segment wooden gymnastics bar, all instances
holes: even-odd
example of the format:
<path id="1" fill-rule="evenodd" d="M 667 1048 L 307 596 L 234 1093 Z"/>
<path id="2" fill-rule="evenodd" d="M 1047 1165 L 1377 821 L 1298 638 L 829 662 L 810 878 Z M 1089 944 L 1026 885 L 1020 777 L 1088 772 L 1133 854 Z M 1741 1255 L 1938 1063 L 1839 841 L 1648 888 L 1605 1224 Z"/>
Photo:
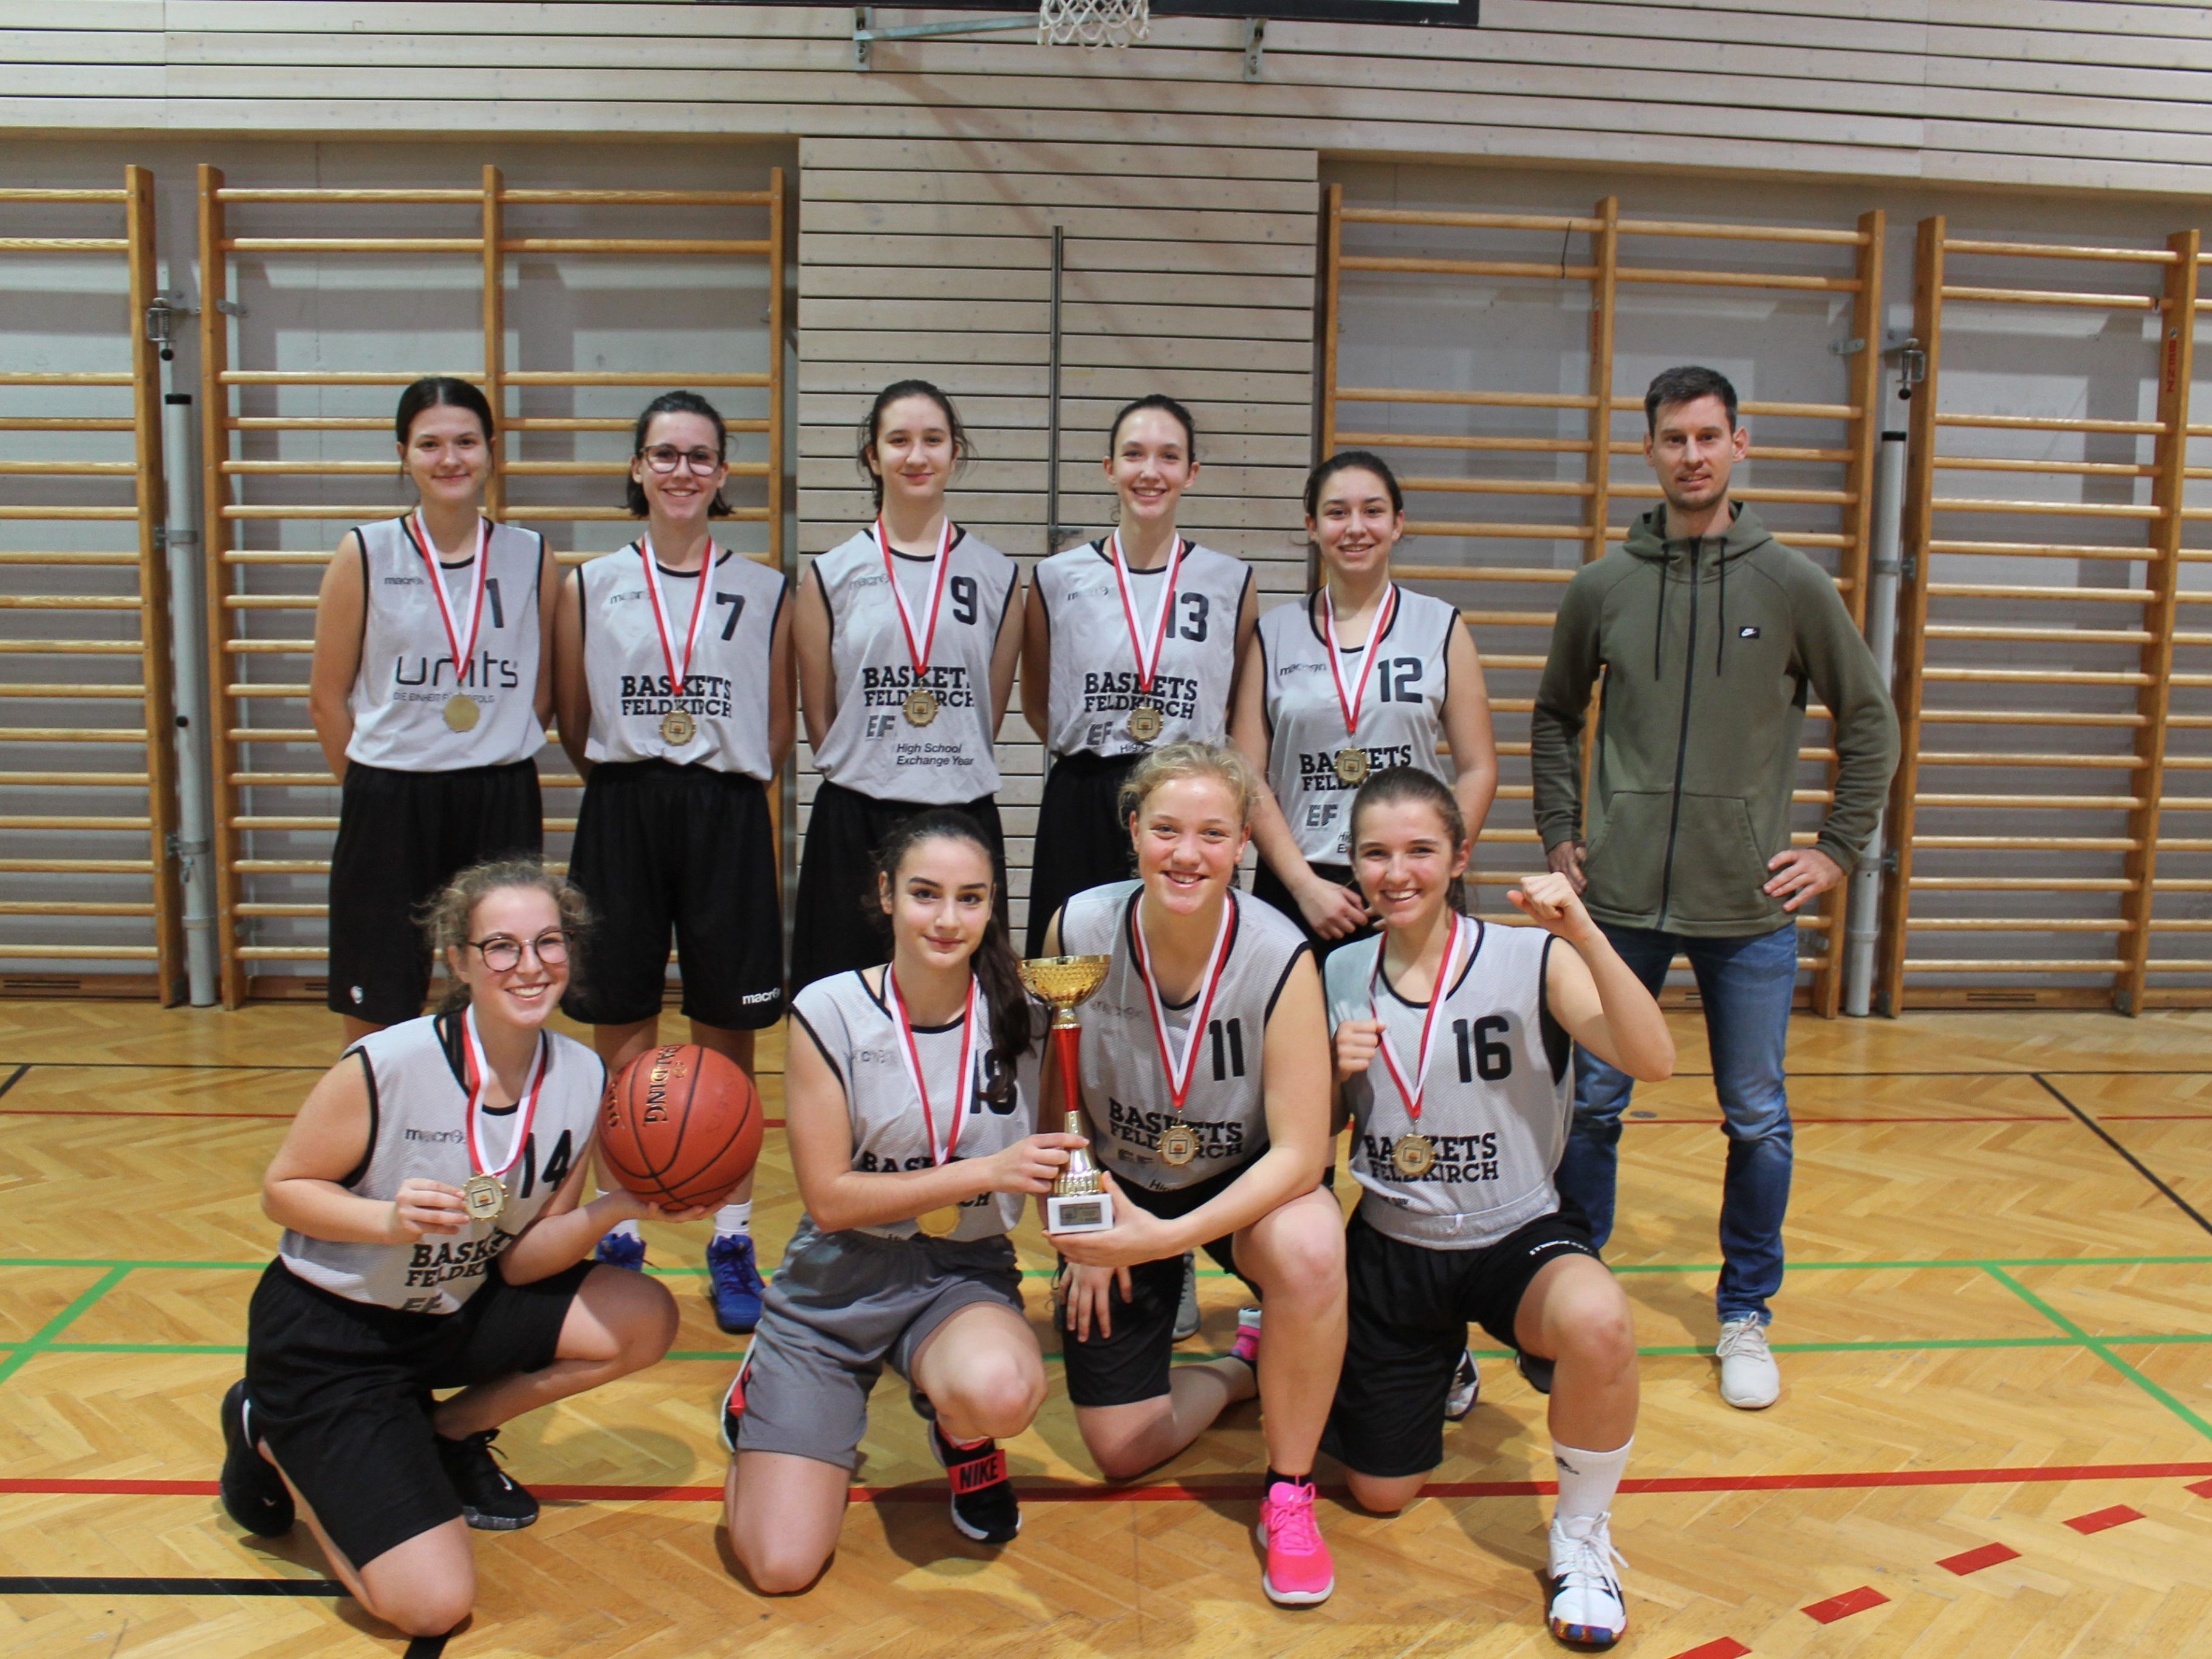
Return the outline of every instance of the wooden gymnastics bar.
<path id="1" fill-rule="evenodd" d="M 43 893 L 15 881 L 0 915 L 38 919 L 58 928 L 83 917 L 144 919 L 143 939 L 98 944 L 65 938 L 0 942 L 0 959 L 148 963 L 159 1000 L 172 1004 L 185 995 L 181 899 L 173 845 L 176 824 L 167 556 L 161 535 L 165 508 L 160 363 L 145 321 L 158 289 L 151 173 L 127 166 L 120 189 L 0 188 L 0 204 L 78 204 L 119 216 L 121 235 L 0 236 L 0 253 L 121 256 L 128 276 L 118 351 L 127 369 L 77 372 L 0 371 L 0 386 L 112 389 L 128 396 L 128 414 L 11 416 L 0 422 L 9 432 L 129 434 L 132 458 L 0 460 L 0 475 L 125 485 L 130 503 L 6 504 L 0 519 L 28 523 L 112 522 L 134 528 L 131 550 L 8 550 L 0 564 L 65 581 L 61 592 L 0 596 L 0 611 L 21 613 L 26 629 L 0 644 L 11 672 L 1 686 L 0 762 L 30 763 L 0 776 L 0 872 L 42 880 Z M 77 637 L 68 618 L 125 616 L 135 621 L 136 639 Z M 98 684 L 73 684 L 52 672 L 65 659 L 100 658 L 106 672 Z M 68 836 L 78 857 L 38 856 L 39 843 L 15 837 Z M 131 572 L 131 581 L 94 592 L 87 571 Z M 127 875 L 143 896 L 112 898 L 115 878 Z M 125 680 L 123 657 L 137 658 L 137 678 Z M 146 850 L 143 858 L 121 856 L 133 842 Z M 76 703 L 88 719 L 58 714 Z"/>
<path id="2" fill-rule="evenodd" d="M 394 506 L 241 500 L 241 491 L 273 480 L 391 477 L 391 460 L 268 459 L 235 454 L 239 434 L 389 431 L 386 418 L 355 416 L 244 414 L 236 404 L 247 388 L 402 386 L 427 374 L 447 373 L 483 387 L 501 428 L 486 502 L 492 517 L 513 523 L 632 523 L 613 482 L 628 477 L 626 461 L 520 459 L 512 434 L 627 433 L 629 417 L 514 414 L 514 395 L 543 388 L 727 388 L 766 392 L 767 414 L 729 419 L 731 433 L 765 440 L 766 459 L 735 460 L 731 473 L 764 498 L 736 505 L 732 521 L 764 526 L 764 561 L 788 568 L 782 510 L 785 179 L 780 168 L 757 191 L 578 190 L 508 186 L 497 167 L 485 166 L 475 187 L 354 190 L 232 187 L 214 167 L 200 168 L 200 245 L 204 290 L 211 301 L 230 297 L 234 256 L 307 257 L 386 253 L 469 258 L 480 274 L 480 356 L 476 366 L 420 364 L 374 372 L 234 368 L 232 325 L 210 301 L 202 313 L 204 462 L 211 660 L 215 665 L 218 933 L 224 1002 L 234 1008 L 253 996 L 292 996 L 320 981 L 255 978 L 253 963 L 322 961 L 323 945 L 266 944 L 253 938 L 257 919 L 319 916 L 323 905 L 264 896 L 256 879 L 327 875 L 328 856 L 254 857 L 255 834 L 326 836 L 336 828 L 335 799 L 320 810 L 255 811 L 249 790 L 334 790 L 304 708 L 313 588 L 256 589 L 257 572 L 322 570 L 339 525 L 392 517 Z M 507 270 L 517 257 L 640 256 L 763 261 L 768 278 L 766 372 L 519 369 L 507 363 Z M 507 218 L 510 208 L 704 208 L 763 214 L 765 236 L 514 235 Z M 398 204 L 469 213 L 471 234 L 452 235 L 238 235 L 230 223 L 233 208 L 372 208 Z M 524 498 L 532 481 L 604 477 L 611 485 L 605 506 Z M 239 546 L 255 523 L 313 525 L 308 548 L 289 550 Z M 540 778 L 546 790 L 575 791 L 581 782 L 563 765 Z M 252 628 L 272 613 L 290 613 L 295 625 L 281 638 Z M 603 550 L 556 553 L 560 566 L 576 566 Z M 546 818 L 549 835 L 573 830 L 574 813 Z"/>
<path id="3" fill-rule="evenodd" d="M 1321 453 L 1361 446 L 1392 455 L 1435 453 L 1534 459 L 1516 473 L 1480 478 L 1407 475 L 1408 534 L 1474 542 L 1532 541 L 1572 544 L 1585 562 L 1627 535 L 1613 505 L 1656 501 L 1660 492 L 1637 463 L 1616 477 L 1613 457 L 1641 457 L 1639 438 L 1615 436 L 1615 417 L 1641 417 L 1642 397 L 1620 395 L 1613 382 L 1619 289 L 1625 285 L 1850 294 L 1852 337 L 1863 345 L 1849 356 L 1841 401 L 1751 400 L 1741 406 L 1747 422 L 1832 422 L 1844 426 L 1845 441 L 1830 446 L 1759 440 L 1752 459 L 1834 464 L 1840 469 L 1838 489 L 1737 488 L 1739 499 L 1833 508 L 1838 529 L 1784 535 L 1794 547 L 1834 550 L 1838 587 L 1856 620 L 1863 621 L 1878 413 L 1884 216 L 1869 212 L 1850 228 L 1764 226 L 1622 217 L 1617 198 L 1607 198 L 1589 216 L 1431 211 L 1346 205 L 1340 186 L 1330 186 L 1326 204 Z M 1453 278 L 1587 285 L 1590 307 L 1589 385 L 1579 393 L 1346 385 L 1340 364 L 1346 273 L 1407 273 Z M 1489 671 L 1541 671 L 1558 594 L 1572 570 L 1477 556 L 1469 561 L 1398 562 L 1397 574 L 1413 582 L 1498 588 L 1516 597 L 1464 608 Z M 1559 261 L 1410 258 L 1346 252 L 1346 225 L 1417 227 L 1465 232 L 1538 232 L 1562 239 Z M 1723 270 L 1624 261 L 1622 243 L 1638 240 L 1832 247 L 1851 259 L 1848 275 L 1761 270 L 1746 261 Z M 1583 417 L 1581 439 L 1498 432 L 1424 433 L 1345 428 L 1346 405 L 1480 411 L 1553 410 Z M 1845 892 L 1840 888 L 1800 925 L 1808 939 L 1812 1007 L 1832 1017 L 1841 999 Z M 1826 764 L 1826 789 L 1799 793 L 1801 799 L 1832 796 L 1835 753 L 1825 731 L 1809 733 L 1801 758 Z M 1571 507 L 1573 516 L 1492 515 L 1482 508 L 1498 496 Z M 1569 454 L 1583 458 L 1580 479 L 1540 474 Z M 1500 758 L 1525 758 L 1528 743 L 1500 741 Z M 1493 698 L 1495 712 L 1526 712 L 1529 701 Z M 1587 251 L 1571 262 L 1564 250 L 1577 237 Z M 1526 799 L 1529 790 L 1500 789 L 1499 799 Z M 1485 831 L 1490 842 L 1527 833 Z"/>
<path id="4" fill-rule="evenodd" d="M 2129 1013 L 2143 1007 L 2159 854 L 2179 845 L 2160 830 L 2161 812 L 2178 805 L 2166 792 L 2188 422 L 2199 261 L 2197 233 L 2175 233 L 2162 248 L 2089 247 L 1949 237 L 1941 216 L 1918 226 L 1913 331 L 1926 352 L 1927 375 L 1912 402 L 1895 691 L 1904 744 L 1888 814 L 1897 872 L 1886 888 L 1878 994 L 1884 1006 L 1957 1006 L 1986 987 L 1961 988 L 1960 981 L 2092 976 L 2106 981 L 2092 994 L 2079 985 L 2025 988 L 2020 997 L 2056 1006 L 2101 1003 Z M 2158 317 L 2156 418 L 2147 420 L 2008 414 L 1946 406 L 1942 384 L 1944 312 L 1955 304 L 2100 308 Z M 2112 934 L 2111 957 L 1913 955 L 1915 933 Z M 1942 446 L 1962 430 L 2033 445 L 2149 441 L 2150 460 L 2100 461 L 1960 452 Z M 2080 588 L 2032 580 L 1989 580 L 1970 562 L 2045 557 L 2131 567 L 2113 586 Z M 2067 487 L 2149 485 L 2148 500 L 1981 494 L 1938 480 L 1957 472 L 1989 478 L 2036 473 Z M 1923 747 L 1927 726 L 1961 725 L 2047 728 L 2049 738 L 1985 750 Z M 2080 290 L 2045 286 L 2045 265 L 2067 260 L 2112 267 L 2115 284 L 2154 278 L 2158 287 Z M 1960 536 L 1948 527 L 1964 514 L 2049 526 L 2049 539 Z M 1973 811 L 1978 830 L 2023 823 L 2015 834 L 1927 834 L 1918 827 L 1921 809 Z M 2007 772 L 2101 774 L 2076 786 L 2003 789 Z M 1954 280 L 1954 255 L 1990 263 L 2021 281 L 2005 284 Z M 1984 896 L 1973 913 L 1929 914 L 1915 896 L 1965 891 Z M 1930 789 L 1923 771 L 1997 773 L 1990 788 Z M 2052 896 L 2110 894 L 2110 912 L 2054 915 Z M 1922 854 L 1971 852 L 1970 874 L 1917 874 Z M 2085 812 L 2097 833 L 2045 833 L 2050 821 L 2014 813 Z M 1972 686 L 1981 708 L 1929 704 L 1931 687 Z M 2045 666 L 2014 665 L 2051 645 L 2070 647 Z M 1940 988 L 1916 985 L 1918 975 L 1942 976 Z M 2118 860 L 2118 875 L 2082 874 Z M 2014 647 L 1995 666 L 1990 647 Z"/>

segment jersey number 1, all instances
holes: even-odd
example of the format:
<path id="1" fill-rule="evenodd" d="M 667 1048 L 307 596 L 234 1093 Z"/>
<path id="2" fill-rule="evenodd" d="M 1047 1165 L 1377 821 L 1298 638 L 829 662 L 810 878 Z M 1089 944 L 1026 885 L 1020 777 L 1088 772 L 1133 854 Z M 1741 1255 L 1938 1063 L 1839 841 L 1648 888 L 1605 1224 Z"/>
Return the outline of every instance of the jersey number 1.
<path id="1" fill-rule="evenodd" d="M 1218 1082 L 1231 1077 L 1243 1078 L 1247 1074 L 1240 1016 L 1224 1020 L 1212 1020 L 1208 1029 L 1211 1041 L 1213 1079 Z"/>
<path id="2" fill-rule="evenodd" d="M 1510 1077 L 1512 1068 L 1512 1052 L 1505 1042 L 1489 1040 L 1489 1033 L 1504 1034 L 1510 1030 L 1510 1022 L 1502 1016 L 1490 1016 L 1477 1019 L 1471 1024 L 1465 1019 L 1454 1020 L 1453 1030 L 1456 1045 L 1460 1082 L 1471 1083 L 1478 1075 L 1486 1082 L 1499 1082 Z"/>

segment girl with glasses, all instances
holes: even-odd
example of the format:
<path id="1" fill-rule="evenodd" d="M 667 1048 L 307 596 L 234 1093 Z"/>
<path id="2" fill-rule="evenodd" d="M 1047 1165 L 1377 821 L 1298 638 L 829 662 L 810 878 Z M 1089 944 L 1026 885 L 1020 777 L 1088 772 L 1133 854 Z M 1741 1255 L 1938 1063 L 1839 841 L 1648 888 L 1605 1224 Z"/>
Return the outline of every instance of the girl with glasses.
<path id="1" fill-rule="evenodd" d="M 1130 875 L 1130 842 L 1116 801 L 1122 782 L 1143 755 L 1170 742 L 1218 742 L 1224 735 L 1237 666 L 1256 623 L 1254 574 L 1248 563 L 1186 540 L 1176 526 L 1180 498 L 1200 471 L 1193 419 L 1176 399 L 1156 393 L 1127 404 L 1111 425 L 1103 467 L 1120 499 L 1119 521 L 1111 534 L 1039 562 L 1028 593 L 1023 666 L 1024 716 L 1048 751 L 1048 769 L 1039 812 L 1030 891 L 1028 955 L 1039 955 L 1047 923 L 1072 894 Z"/>
<path id="2" fill-rule="evenodd" d="M 720 493 L 728 474 L 725 421 L 702 397 L 678 390 L 654 398 L 637 419 L 626 504 L 646 525 L 635 542 L 573 570 L 562 584 L 556 632 L 556 690 L 562 742 L 586 782 L 568 873 L 600 916 L 590 982 L 571 988 L 563 1012 L 593 1026 L 593 1045 L 613 1073 L 656 1042 L 673 933 L 691 1041 L 753 1070 L 755 1034 L 783 1013 L 779 862 L 768 796 L 793 742 L 794 697 L 787 580 L 781 573 L 714 543 L 710 520 L 730 511 Z M 761 1283 L 750 1232 L 750 1176 L 718 1214 L 708 1286 L 722 1329 L 749 1332 L 758 1317 Z M 601 1261 L 640 1267 L 645 1246 L 631 1223 L 604 1242 Z"/>
<path id="3" fill-rule="evenodd" d="M 1237 744 L 1269 781 L 1253 827 L 1261 858 L 1253 890 L 1302 927 L 1321 957 L 1372 927 L 1370 912 L 1352 880 L 1348 804 L 1369 772 L 1407 764 L 1449 781 L 1471 836 L 1478 836 L 1498 786 L 1498 762 L 1482 671 L 1472 638 L 1453 604 L 1401 587 L 1391 579 L 1391 555 L 1405 528 L 1400 483 L 1379 456 L 1346 450 L 1314 468 L 1304 495 L 1308 532 L 1318 550 L 1323 580 L 1316 592 L 1264 615 L 1245 661 L 1232 726 Z"/>
<path id="4" fill-rule="evenodd" d="M 530 860 L 465 869 L 436 896 L 425 926 L 453 987 L 440 1012 L 377 1030 L 350 1048 L 309 1093 L 264 1177 L 263 1207 L 286 1231 L 251 1300 L 245 1377 L 223 1399 L 221 1495 L 230 1518 L 257 1536 L 278 1537 L 303 1518 L 339 1580 L 369 1614 L 409 1636 L 441 1637 L 468 1615 L 477 1589 L 469 1529 L 515 1530 L 537 1520 L 537 1500 L 498 1463 L 491 1446 L 505 1422 L 653 1364 L 669 1349 L 678 1323 L 670 1294 L 646 1276 L 594 1267 L 585 1258 L 605 1227 L 627 1217 L 684 1221 L 700 1212 L 664 1213 L 625 1191 L 579 1207 L 606 1069 L 587 1048 L 544 1027 L 572 978 L 568 945 L 586 919 L 581 897 Z"/>
<path id="5" fill-rule="evenodd" d="M 550 706 L 550 654 L 540 647 L 550 629 L 556 591 L 542 536 L 483 518 L 484 493 L 494 467 L 495 417 L 482 392 L 464 380 L 433 376 L 409 385 L 400 398 L 394 424 L 402 471 L 419 498 L 411 514 L 348 530 L 323 577 L 317 605 L 308 702 L 317 739 L 341 788 L 339 828 L 330 870 L 328 1007 L 343 1016 L 347 1043 L 422 1012 L 431 963 L 410 918 L 458 871 L 489 857 L 542 849 L 542 811 L 536 763 Z"/>
<path id="6" fill-rule="evenodd" d="M 1016 563 L 949 517 L 946 489 L 969 449 L 959 416 L 945 394 L 927 381 L 909 379 L 883 388 L 860 425 L 858 459 L 875 504 L 874 522 L 815 561 L 802 583 L 794 630 L 807 737 L 822 776 L 806 824 L 796 899 L 791 979 L 793 988 L 880 959 L 872 917 L 876 850 L 898 823 L 928 807 L 957 807 L 974 819 L 990 848 L 1002 921 L 1006 901 L 995 739 L 1011 696 L 1021 641 Z"/>

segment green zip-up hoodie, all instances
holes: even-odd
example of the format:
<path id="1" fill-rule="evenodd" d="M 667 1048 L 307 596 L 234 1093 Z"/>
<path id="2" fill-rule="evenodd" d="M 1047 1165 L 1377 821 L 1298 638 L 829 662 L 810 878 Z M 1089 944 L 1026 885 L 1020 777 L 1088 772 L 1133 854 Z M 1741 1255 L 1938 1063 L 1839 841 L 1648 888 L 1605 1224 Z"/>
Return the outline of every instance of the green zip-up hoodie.
<path id="1" fill-rule="evenodd" d="M 1663 503 L 1637 519 L 1623 547 L 1579 569 L 1565 592 L 1533 714 L 1531 752 L 1535 818 L 1547 849 L 1583 836 L 1580 741 L 1593 687 L 1604 674 L 1589 809 L 1586 906 L 1599 921 L 1707 938 L 1771 932 L 1792 919 L 1763 889 L 1771 856 L 1787 848 L 1808 688 L 1832 713 L 1838 763 L 1832 802 L 1817 845 L 1849 872 L 1871 835 L 1899 756 L 1899 726 L 1872 656 L 1827 575 L 1810 561 L 1776 543 L 1751 509 L 1738 503 L 1724 537 L 1667 539 Z"/>

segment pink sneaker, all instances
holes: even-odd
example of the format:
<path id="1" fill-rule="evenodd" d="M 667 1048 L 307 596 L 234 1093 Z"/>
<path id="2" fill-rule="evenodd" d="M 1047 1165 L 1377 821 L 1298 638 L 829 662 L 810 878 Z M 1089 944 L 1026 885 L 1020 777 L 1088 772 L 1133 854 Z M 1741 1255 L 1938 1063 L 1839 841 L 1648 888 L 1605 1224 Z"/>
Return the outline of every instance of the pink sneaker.
<path id="1" fill-rule="evenodd" d="M 1316 1492 L 1312 1483 L 1274 1482 L 1264 1497 L 1256 1535 L 1267 1550 L 1262 1589 L 1272 1601 L 1286 1606 L 1313 1605 L 1327 1600 L 1334 1589 L 1333 1562 L 1313 1515 Z"/>
<path id="2" fill-rule="evenodd" d="M 1256 1368 L 1262 1329 L 1262 1310 L 1255 1305 L 1239 1309 L 1237 1318 L 1237 1330 L 1229 1356 L 1243 1360 Z"/>

